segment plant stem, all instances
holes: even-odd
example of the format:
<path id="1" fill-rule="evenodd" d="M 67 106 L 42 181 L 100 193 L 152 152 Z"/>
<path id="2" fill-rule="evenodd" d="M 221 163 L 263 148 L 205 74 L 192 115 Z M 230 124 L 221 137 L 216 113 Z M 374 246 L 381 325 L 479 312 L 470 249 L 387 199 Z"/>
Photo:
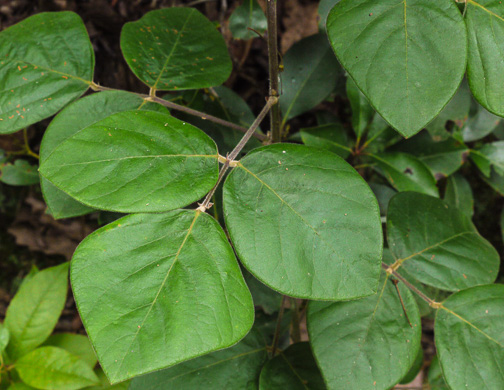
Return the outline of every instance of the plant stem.
<path id="1" fill-rule="evenodd" d="M 230 163 L 233 162 L 238 155 L 241 151 L 270 110 L 273 104 L 274 104 L 278 101 L 278 97 L 270 97 L 265 105 L 246 133 L 235 147 L 227 157 L 220 171 L 218 177 L 217 182 L 210 192 L 209 192 L 200 206 L 200 209 L 203 211 L 210 208 L 210 202 L 215 192 L 230 166 Z"/>
<path id="2" fill-rule="evenodd" d="M 277 0 L 267 0 L 267 15 L 268 35 L 267 39 L 268 47 L 269 71 L 269 96 L 279 97 L 279 74 L 278 51 L 277 26 Z M 280 110 L 279 106 L 277 103 L 272 106 L 270 119 L 271 127 L 271 139 L 273 143 L 281 142 Z"/>
<path id="3" fill-rule="evenodd" d="M 297 343 L 301 341 L 300 318 L 300 306 L 298 300 L 294 298 L 291 298 L 291 307 L 294 306 L 294 308 L 292 312 L 293 314 L 291 324 L 291 338 L 293 342 L 293 343 Z"/>
<path id="4" fill-rule="evenodd" d="M 247 132 L 247 128 L 236 124 L 196 110 L 168 101 L 158 97 L 147 94 L 143 94 L 131 92 L 128 92 L 138 96 L 144 99 L 144 100 L 156 103 L 172 109 L 186 113 L 190 115 L 196 116 L 201 118 L 245 133 Z M 94 91 L 119 91 L 124 92 L 124 91 L 112 88 L 101 86 L 97 84 L 93 83 L 90 88 Z M 251 135 L 264 142 L 267 138 L 266 136 L 260 133 L 254 133 Z"/>
<path id="5" fill-rule="evenodd" d="M 278 348 L 278 344 L 280 336 L 281 326 L 282 321 L 285 308 L 285 304 L 288 298 L 287 296 L 283 295 L 281 304 L 277 319 L 273 341 L 272 348 L 272 357 L 274 357 Z"/>

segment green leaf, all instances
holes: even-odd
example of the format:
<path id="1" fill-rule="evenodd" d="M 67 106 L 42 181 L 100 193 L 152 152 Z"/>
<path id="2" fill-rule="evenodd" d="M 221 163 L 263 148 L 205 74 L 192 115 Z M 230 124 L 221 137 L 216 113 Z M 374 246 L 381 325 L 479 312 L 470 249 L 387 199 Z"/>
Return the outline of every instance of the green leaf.
<path id="1" fill-rule="evenodd" d="M 398 193 L 390 202 L 387 219 L 387 240 L 392 253 L 396 260 L 395 267 L 402 266 L 418 280 L 423 283 L 443 290 L 454 291 L 482 284 L 491 283 L 496 279 L 500 262 L 498 253 L 492 245 L 479 234 L 469 218 L 458 209 L 439 199 L 413 192 Z"/>
<path id="2" fill-rule="evenodd" d="M 447 386 L 445 381 L 443 375 L 437 354 L 432 360 L 429 368 L 428 375 L 428 383 L 431 390 L 449 390 L 448 386 Z"/>
<path id="3" fill-rule="evenodd" d="M 227 178 L 223 190 L 223 202 L 226 225 L 237 253 L 243 264 L 255 277 L 273 289 L 289 296 L 313 299 L 349 299 L 373 294 L 376 290 L 382 250 L 382 235 L 378 204 L 371 190 L 357 172 L 340 157 L 327 151 L 294 144 L 276 144 L 253 150 L 243 159 Z"/>
<path id="4" fill-rule="evenodd" d="M 325 390 L 326 388 L 319 369 L 314 358 L 308 342 L 303 342 L 292 345 L 271 360 L 267 362 L 261 372 L 259 390 L 282 390 L 286 389 L 293 390 Z"/>
<path id="5" fill-rule="evenodd" d="M 283 116 L 282 123 L 311 109 L 323 101 L 334 89 L 337 78 L 341 71 L 337 61 L 324 34 L 318 34 L 303 39 L 295 44 L 288 50 L 283 59 L 284 71 L 280 73 L 282 93 L 280 97 L 280 105 Z"/>
<path id="6" fill-rule="evenodd" d="M 269 315 L 273 314 L 279 310 L 282 300 L 282 295 L 278 293 L 271 289 L 251 275 L 245 268 L 243 274 L 248 287 L 251 292 L 253 299 L 254 305 L 261 308 L 264 312 Z"/>
<path id="7" fill-rule="evenodd" d="M 471 218 L 474 212 L 474 202 L 472 190 L 468 182 L 463 175 L 456 173 L 448 178 L 447 183 L 446 189 L 444 197 L 445 202 L 457 208 L 470 218 Z"/>
<path id="8" fill-rule="evenodd" d="M 504 55 L 503 51 L 504 33 L 504 9 L 498 0 L 469 0 L 467 4 L 467 11 L 466 20 L 468 35 L 468 60 L 467 71 L 470 88 L 478 102 L 491 112 L 504 117 Z"/>
<path id="9" fill-rule="evenodd" d="M 216 221 L 207 214 L 192 210 L 177 210 L 164 214 L 137 214 L 124 217 L 98 230 L 86 238 L 77 249 L 72 260 L 71 275 L 72 287 L 79 312 L 103 369 L 112 383 L 173 365 L 234 344 L 248 332 L 253 322 L 253 303 L 231 248 L 224 233 Z"/>
<path id="10" fill-rule="evenodd" d="M 2 80 L 2 87 L 0 93 L 0 134 L 11 133 L 51 116 L 71 101 L 83 94 L 92 82 L 94 65 L 94 52 L 84 24 L 79 16 L 72 12 L 56 12 L 52 13 L 40 13 L 30 17 L 8 28 L 0 33 L 0 72 Z"/>
<path id="11" fill-rule="evenodd" d="M 97 386 L 94 386 L 86 388 L 86 390 L 128 390 L 131 382 L 129 381 L 125 381 L 114 385 L 110 385 L 110 383 L 107 378 L 102 369 L 98 368 L 97 367 L 94 371 L 94 372 L 97 376 L 99 379 L 101 384 Z"/>
<path id="12" fill-rule="evenodd" d="M 447 299 L 437 313 L 435 323 L 435 343 L 445 380 L 451 389 L 493 389 L 498 390 L 504 388 L 504 285 L 488 285 L 471 288 L 454 294 Z"/>
<path id="13" fill-rule="evenodd" d="M 378 201 L 381 215 L 385 216 L 387 214 L 388 206 L 390 200 L 397 192 L 388 186 L 386 185 L 370 182 L 369 185 L 376 197 Z"/>
<path id="14" fill-rule="evenodd" d="M 465 71 L 467 47 L 467 35 L 463 19 L 455 3 L 450 0 L 439 0 L 434 3 L 429 0 L 386 0 L 378 2 L 374 0 L 343 0 L 333 8 L 327 21 L 327 32 L 337 57 L 343 66 L 382 117 L 407 138 L 419 131 L 438 114 L 453 96 L 461 83 Z"/>
<path id="15" fill-rule="evenodd" d="M 305 145 L 328 150 L 336 154 L 345 159 L 351 154 L 352 150 L 349 146 L 349 142 L 347 134 L 342 125 L 338 123 L 333 123 L 310 128 L 305 128 L 300 130 L 302 140 Z"/>
<path id="16" fill-rule="evenodd" d="M 165 114 L 148 111 L 127 111 L 114 114 L 83 129 L 59 145 L 41 165 L 40 171 L 43 176 L 80 202 L 92 207 L 119 212 L 154 212 L 165 211 L 190 204 L 205 195 L 215 184 L 218 173 L 217 150 L 214 142 L 200 130 Z"/>
<path id="17" fill-rule="evenodd" d="M 147 390 L 170 389 L 184 390 L 205 389 L 257 389 L 257 383 L 260 371 L 267 358 L 267 352 L 265 343 L 260 333 L 256 330 L 252 330 L 241 342 L 230 348 L 209 354 L 175 366 L 171 368 L 140 377 L 133 380 L 129 390 Z"/>
<path id="18" fill-rule="evenodd" d="M 376 167 L 378 172 L 385 177 L 394 188 L 399 191 L 414 191 L 434 196 L 439 196 L 438 190 L 436 186 L 436 181 L 429 168 L 421 161 L 417 158 L 409 154 L 396 152 L 391 152 L 375 155 L 370 155 L 371 158 L 376 161 L 377 165 Z"/>
<path id="19" fill-rule="evenodd" d="M 319 7 L 318 5 L 319 25 L 319 29 L 321 30 L 325 30 L 326 28 L 326 22 L 328 15 L 330 11 L 335 5 L 341 1 L 342 0 L 320 0 Z"/>
<path id="20" fill-rule="evenodd" d="M 85 128 L 113 114 L 118 112 L 136 109 L 155 110 L 162 106 L 152 103 L 147 103 L 137 95 L 121 91 L 107 91 L 94 94 L 80 99 L 67 107 L 53 119 L 44 134 L 40 148 L 40 163 L 46 161 L 50 154 L 63 142 Z M 94 209 L 80 203 L 55 186 L 46 179 L 41 177 L 41 186 L 45 200 L 50 212 L 55 219 L 75 217 L 92 212 Z"/>
<path id="21" fill-rule="evenodd" d="M 87 386 L 99 384 L 99 380 L 89 366 L 78 357 L 60 348 L 49 346 L 45 346 L 37 349 L 26 355 L 16 362 L 15 367 L 21 379 L 27 384 L 35 387 L 39 389 L 54 390 L 73 390 L 80 389 Z"/>
<path id="22" fill-rule="evenodd" d="M 125 59 L 133 73 L 143 82 L 155 90 L 175 90 L 196 89 L 221 85 L 229 76 L 232 69 L 232 63 L 228 53 L 225 41 L 212 22 L 194 8 L 171 7 L 149 12 L 137 21 L 126 23 L 121 31 L 121 49 Z"/>
<path id="23" fill-rule="evenodd" d="M 248 29 L 251 28 L 262 34 L 267 30 L 267 19 L 262 9 L 256 0 L 243 0 L 242 4 L 234 10 L 229 19 L 229 28 L 234 39 L 244 39 L 246 40 L 259 37 L 255 32 Z"/>
<path id="24" fill-rule="evenodd" d="M 348 76 L 346 86 L 347 96 L 350 102 L 352 113 L 352 127 L 359 141 L 360 139 L 373 119 L 375 112 L 369 103 L 367 99 L 358 88 L 354 81 Z"/>
<path id="25" fill-rule="evenodd" d="M 405 152 L 414 155 L 428 167 L 436 179 L 440 179 L 449 176 L 458 170 L 466 160 L 469 153 L 468 147 L 454 138 L 451 137 L 444 141 L 438 142 L 433 141 L 428 132 L 422 132 L 417 135 L 394 146 L 393 150 Z"/>
<path id="26" fill-rule="evenodd" d="M 308 312 L 308 330 L 314 354 L 329 389 L 361 390 L 366 389 L 386 390 L 396 384 L 406 375 L 413 363 L 420 347 L 421 326 L 418 308 L 409 290 L 400 282 L 398 286 L 411 326 L 405 316 L 396 288 L 383 271 L 379 291 L 375 295 L 358 300 L 341 302 L 310 302 Z"/>
<path id="27" fill-rule="evenodd" d="M 461 131 L 463 138 L 465 142 L 470 142 L 481 139 L 488 135 L 495 130 L 501 119 L 495 115 L 494 115 L 479 105 L 475 103 L 471 110 L 471 114 L 469 120 L 465 124 Z"/>
<path id="28" fill-rule="evenodd" d="M 8 390 L 33 390 L 36 388 L 26 385 L 25 383 L 19 382 L 17 383 L 12 383 L 8 388 Z"/>
<path id="29" fill-rule="evenodd" d="M 42 344 L 52 332 L 65 305 L 68 286 L 68 262 L 58 266 L 52 267 L 39 272 L 26 283 L 23 283 L 8 307 L 4 325 L 9 329 L 10 339 L 7 349 L 9 357 L 15 360 Z"/>
<path id="30" fill-rule="evenodd" d="M 32 165 L 26 160 L 17 160 L 12 165 L 11 163 L 0 165 L 0 182 L 2 182 L 10 185 L 21 186 L 30 185 L 39 183 L 39 177 L 36 166 Z"/>
<path id="31" fill-rule="evenodd" d="M 504 175 L 504 141 L 495 141 L 497 142 L 489 143 L 485 144 L 481 149 L 477 150 L 471 150 L 470 156 L 471 158 L 483 174 L 489 179 L 491 172 L 491 168 L 492 166 L 499 175 Z"/>
<path id="32" fill-rule="evenodd" d="M 379 152 L 383 152 L 387 147 L 391 146 L 403 139 L 403 137 L 390 127 L 388 123 L 376 112 L 375 113 L 374 117 L 369 127 L 367 134 L 366 141 L 363 146 L 365 146 L 368 152 L 375 153 Z"/>
<path id="33" fill-rule="evenodd" d="M 420 347 L 418 350 L 418 352 L 414 362 L 412 366 L 406 375 L 401 379 L 400 383 L 403 384 L 407 384 L 411 382 L 417 377 L 421 370 L 423 365 L 424 357 L 423 349 Z"/>
<path id="34" fill-rule="evenodd" d="M 504 196 L 504 176 L 503 176 L 499 174 L 492 168 L 490 173 L 490 177 L 486 177 L 482 175 L 480 177 L 494 190 L 501 195 Z"/>
<path id="35" fill-rule="evenodd" d="M 97 362 L 96 355 L 87 336 L 78 334 L 68 333 L 59 333 L 51 335 L 44 343 L 43 346 L 52 346 L 61 348 L 69 352 L 78 357 L 85 362 L 93 369 Z"/>
<path id="36" fill-rule="evenodd" d="M 0 324 L 0 356 L 5 349 L 9 342 L 10 335 L 9 332 L 8 328 L 1 323 Z"/>

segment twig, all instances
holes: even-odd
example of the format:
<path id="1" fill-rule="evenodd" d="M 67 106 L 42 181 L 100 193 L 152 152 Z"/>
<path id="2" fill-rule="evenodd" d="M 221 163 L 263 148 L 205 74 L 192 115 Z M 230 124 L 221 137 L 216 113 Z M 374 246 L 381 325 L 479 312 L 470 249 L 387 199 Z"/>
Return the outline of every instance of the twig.
<path id="1" fill-rule="evenodd" d="M 283 317 L 285 306 L 286 301 L 288 297 L 284 295 L 283 296 L 280 308 L 277 319 L 273 341 L 272 348 L 272 357 L 274 357 L 278 348 L 278 345 Z"/>
<path id="2" fill-rule="evenodd" d="M 404 302 L 400 293 L 398 286 L 399 281 L 396 279 L 392 279 L 392 283 L 393 283 L 395 287 L 400 300 L 401 306 L 402 304 L 403 311 L 408 322 L 411 328 L 413 328 L 413 326 L 410 320 L 405 307 Z"/>
<path id="3" fill-rule="evenodd" d="M 267 0 L 267 23 L 268 27 L 267 38 L 268 47 L 269 69 L 269 95 L 277 97 L 279 96 L 279 75 L 278 52 L 277 25 L 277 0 Z M 271 125 L 271 137 L 273 143 L 280 142 L 281 140 L 280 113 L 280 108 L 278 104 L 274 104 L 271 109 L 270 121 Z"/>

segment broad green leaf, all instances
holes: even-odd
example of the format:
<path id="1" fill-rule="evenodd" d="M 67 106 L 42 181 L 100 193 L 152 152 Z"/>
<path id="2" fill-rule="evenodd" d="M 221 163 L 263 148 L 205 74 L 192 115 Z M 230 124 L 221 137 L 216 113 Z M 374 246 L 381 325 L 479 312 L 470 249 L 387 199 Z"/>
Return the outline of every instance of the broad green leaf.
<path id="1" fill-rule="evenodd" d="M 409 154 L 397 152 L 392 152 L 369 156 L 378 164 L 375 167 L 380 174 L 384 176 L 395 189 L 399 191 L 414 191 L 434 196 L 438 196 L 438 190 L 436 186 L 436 181 L 431 171 L 424 163 L 414 156 Z"/>
<path id="2" fill-rule="evenodd" d="M 467 71 L 470 88 L 478 102 L 491 112 L 504 117 L 504 44 L 504 8 L 499 0 L 468 0 L 466 20 L 468 35 L 468 60 Z"/>
<path id="3" fill-rule="evenodd" d="M 261 372 L 259 387 L 260 390 L 325 390 L 326 388 L 319 369 L 314 358 L 308 342 L 303 342 L 292 345 L 271 360 L 267 362 Z"/>
<path id="4" fill-rule="evenodd" d="M 39 183 L 39 177 L 36 166 L 32 165 L 26 160 L 16 160 L 13 164 L 9 163 L 0 165 L 0 182 L 11 185 L 20 186 L 30 185 Z"/>
<path id="5" fill-rule="evenodd" d="M 101 384 L 97 386 L 87 387 L 86 390 L 128 390 L 131 382 L 129 381 L 125 381 L 114 385 L 110 385 L 110 383 L 107 378 L 102 369 L 98 367 L 94 371 L 94 372 L 99 379 Z"/>
<path id="6" fill-rule="evenodd" d="M 57 146 L 83 129 L 113 114 L 118 112 L 136 109 L 155 110 L 162 106 L 152 103 L 147 103 L 141 98 L 133 94 L 121 91 L 107 91 L 88 96 L 75 102 L 64 109 L 53 119 L 44 134 L 40 149 L 40 163 L 44 162 Z M 42 191 L 49 210 L 55 219 L 75 217 L 88 213 L 94 209 L 76 201 L 42 176 L 41 181 Z"/>
<path id="7" fill-rule="evenodd" d="M 500 122 L 501 118 L 491 113 L 481 106 L 474 102 L 468 121 L 464 125 L 461 131 L 464 142 L 470 142 L 481 139 L 488 135 L 493 131 L 494 131 Z"/>
<path id="8" fill-rule="evenodd" d="M 458 128 L 462 128 L 468 118 L 472 100 L 469 87 L 465 79 L 461 84 L 457 92 L 454 96 L 437 117 L 432 120 L 426 127 L 426 129 L 432 137 L 433 141 L 437 142 L 449 139 L 450 135 L 446 128 L 447 121 L 453 121 Z"/>
<path id="9" fill-rule="evenodd" d="M 236 251 L 244 266 L 258 279 L 275 290 L 289 296 L 312 299 L 348 299 L 370 295 L 376 291 L 382 250 L 382 235 L 378 204 L 371 190 L 358 173 L 340 157 L 327 151 L 294 144 L 276 144 L 256 149 L 249 153 L 228 176 L 223 189 L 224 214 L 227 228 Z"/>
<path id="10" fill-rule="evenodd" d="M 437 354 L 432 360 L 429 368 L 428 375 L 428 383 L 431 390 L 449 390 L 448 386 L 447 386 L 445 381 L 443 375 Z"/>
<path id="11" fill-rule="evenodd" d="M 367 99 L 362 93 L 352 79 L 353 78 L 347 77 L 346 90 L 348 99 L 349 99 L 352 111 L 352 126 L 358 140 L 360 139 L 373 119 L 375 112 L 369 103 Z"/>
<path id="12" fill-rule="evenodd" d="M 392 253 L 396 261 L 395 267 L 402 266 L 419 281 L 425 284 L 444 290 L 455 291 L 481 284 L 492 283 L 497 277 L 500 261 L 498 253 L 492 245 L 479 234 L 469 218 L 461 211 L 455 207 L 439 199 L 414 192 L 398 193 L 391 201 L 389 205 L 387 220 L 387 240 Z"/>
<path id="13" fill-rule="evenodd" d="M 42 344 L 52 332 L 65 305 L 68 286 L 68 262 L 57 266 L 48 268 L 39 272 L 28 282 L 23 284 L 12 300 L 7 310 L 4 325 L 9 329 L 10 339 L 7 349 L 10 358 L 15 360 Z"/>
<path id="14" fill-rule="evenodd" d="M 434 3 L 430 0 L 384 0 L 378 2 L 374 0 L 342 0 L 331 10 L 327 22 L 327 33 L 338 59 L 381 116 L 403 135 L 407 138 L 418 132 L 439 113 L 452 97 L 460 85 L 465 71 L 467 47 L 467 34 L 462 16 L 454 2 L 450 0 L 439 0 Z"/>
<path id="15" fill-rule="evenodd" d="M 242 4 L 234 10 L 229 19 L 229 29 L 234 39 L 244 39 L 246 40 L 259 37 L 255 32 L 248 29 L 251 28 L 262 34 L 267 30 L 267 19 L 262 9 L 256 0 L 243 0 Z"/>
<path id="16" fill-rule="evenodd" d="M 433 141 L 428 132 L 422 132 L 417 135 L 394 146 L 393 150 L 404 152 L 414 155 L 430 169 L 436 179 L 440 179 L 449 176 L 458 170 L 466 160 L 469 153 L 468 147 L 454 138 L 451 137 L 444 141 L 438 142 Z"/>
<path id="17" fill-rule="evenodd" d="M 447 299 L 437 313 L 435 323 L 435 343 L 445 380 L 451 389 L 478 389 L 501 390 L 504 386 L 504 285 L 487 285 L 471 288 L 454 294 Z"/>
<path id="18" fill-rule="evenodd" d="M 491 172 L 491 168 L 492 166 L 499 175 L 504 175 L 504 141 L 495 141 L 497 142 L 489 143 L 485 144 L 481 149 L 477 150 L 471 150 L 471 158 L 485 176 L 489 179 Z"/>
<path id="19" fill-rule="evenodd" d="M 371 182 L 369 185 L 376 197 L 378 201 L 381 215 L 385 216 L 387 214 L 388 204 L 390 200 L 396 193 L 396 191 L 386 185 Z"/>
<path id="20" fill-rule="evenodd" d="M 72 287 L 79 312 L 102 367 L 112 384 L 135 376 L 158 370 L 213 351 L 231 346 L 242 338 L 251 328 L 253 320 L 253 303 L 231 248 L 224 233 L 216 221 L 207 214 L 192 210 L 177 210 L 164 214 L 137 214 L 124 217 L 98 230 L 86 238 L 77 249 L 72 260 L 71 275 Z"/>
<path id="21" fill-rule="evenodd" d="M 411 382 L 417 377 L 421 370 L 423 365 L 424 357 L 423 349 L 420 347 L 418 350 L 418 352 L 414 362 L 412 366 L 406 375 L 401 379 L 400 383 L 403 384 L 407 384 Z"/>
<path id="22" fill-rule="evenodd" d="M 26 385 L 25 383 L 19 382 L 17 383 L 12 383 L 8 388 L 8 390 L 33 390 L 36 388 Z"/>
<path id="23" fill-rule="evenodd" d="M 333 123 L 310 128 L 305 128 L 300 130 L 302 140 L 305 145 L 328 150 L 336 154 L 345 159 L 351 154 L 352 150 L 349 146 L 349 142 L 347 134 L 342 125 L 338 123 Z"/>
<path id="24" fill-rule="evenodd" d="M 229 76 L 232 69 L 232 63 L 224 40 L 212 22 L 194 8 L 172 7 L 149 12 L 137 21 L 126 23 L 121 32 L 121 49 L 125 59 L 133 73 L 143 82 L 155 90 L 173 90 L 196 89 L 221 85 Z"/>
<path id="25" fill-rule="evenodd" d="M 481 178 L 494 190 L 501 195 L 504 196 L 504 176 L 503 176 L 499 174 L 492 168 L 490 174 L 490 176 L 488 177 L 481 175 Z"/>
<path id="26" fill-rule="evenodd" d="M 382 152 L 388 147 L 398 142 L 404 138 L 388 125 L 387 123 L 376 111 L 374 117 L 370 125 L 367 133 L 366 140 L 362 147 L 365 147 L 367 151 L 373 153 Z"/>
<path id="27" fill-rule="evenodd" d="M 83 129 L 72 136 L 58 146 L 41 165 L 40 172 L 47 179 L 80 202 L 95 208 L 121 212 L 154 212 L 165 211 L 188 205 L 204 196 L 216 182 L 218 171 L 217 152 L 215 144 L 211 139 L 198 129 L 166 114 L 149 111 L 127 111 L 114 114 Z"/>
<path id="28" fill-rule="evenodd" d="M 318 8 L 318 14 L 320 19 L 319 22 L 319 29 L 321 30 L 325 30 L 326 28 L 326 22 L 328 15 L 330 11 L 335 5 L 341 1 L 342 0 L 320 0 L 320 2 Z"/>
<path id="29" fill-rule="evenodd" d="M 283 117 L 282 123 L 313 108 L 323 101 L 334 89 L 337 78 L 341 71 L 338 63 L 324 34 L 318 34 L 303 39 L 292 46 L 283 57 L 284 71 L 280 73 L 282 93 L 280 97 L 280 105 Z"/>
<path id="30" fill-rule="evenodd" d="M 252 330 L 241 342 L 230 348 L 209 354 L 175 366 L 171 368 L 136 378 L 132 382 L 129 390 L 148 390 L 169 389 L 184 390 L 207 389 L 256 389 L 260 371 L 267 358 L 267 352 L 265 343 L 260 333 L 256 330 Z"/>
<path id="31" fill-rule="evenodd" d="M 36 265 L 32 264 L 31 268 L 28 274 L 26 274 L 21 282 L 21 283 L 18 289 L 22 288 L 20 287 L 22 286 L 30 281 L 36 274 L 40 272 L 39 268 Z"/>
<path id="32" fill-rule="evenodd" d="M 457 208 L 470 218 L 471 218 L 474 212 L 474 202 L 472 190 L 468 182 L 463 175 L 456 173 L 448 178 L 444 198 L 445 202 Z"/>
<path id="33" fill-rule="evenodd" d="M 273 314 L 279 310 L 282 300 L 282 295 L 273 290 L 262 283 L 244 269 L 243 272 L 244 278 L 251 293 L 253 298 L 254 305 L 261 308 L 263 312 L 269 315 Z"/>
<path id="34" fill-rule="evenodd" d="M 60 348 L 49 346 L 36 349 L 24 356 L 16 362 L 15 367 L 21 379 L 27 384 L 35 387 L 39 389 L 54 390 L 73 390 L 80 389 L 87 386 L 99 384 L 99 380 L 89 366 L 82 360 L 78 357 Z"/>
<path id="35" fill-rule="evenodd" d="M 44 119 L 54 114 L 71 101 L 83 94 L 92 82 L 94 65 L 94 52 L 84 24 L 79 16 L 72 12 L 56 12 L 52 13 L 40 13 L 30 17 L 8 28 L 0 33 L 0 78 L 2 82 L 0 94 L 0 134 L 11 133 Z"/>
<path id="36" fill-rule="evenodd" d="M 9 342 L 9 338 L 10 336 L 8 328 L 1 323 L 0 324 L 0 356 L 5 349 Z"/>
<path id="37" fill-rule="evenodd" d="M 310 302 L 308 310 L 308 330 L 313 351 L 329 389 L 361 390 L 368 389 L 384 390 L 389 389 L 404 377 L 412 365 L 420 347 L 421 325 L 417 306 L 409 290 L 400 282 L 398 286 L 411 326 L 404 313 L 396 288 L 387 275 L 382 272 L 378 294 L 358 300 L 341 302 Z"/>
<path id="38" fill-rule="evenodd" d="M 93 369 L 97 362 L 96 355 L 87 336 L 78 334 L 68 333 L 59 333 L 51 335 L 44 343 L 43 346 L 52 346 L 61 348 L 69 352 L 78 357 L 85 362 Z"/>

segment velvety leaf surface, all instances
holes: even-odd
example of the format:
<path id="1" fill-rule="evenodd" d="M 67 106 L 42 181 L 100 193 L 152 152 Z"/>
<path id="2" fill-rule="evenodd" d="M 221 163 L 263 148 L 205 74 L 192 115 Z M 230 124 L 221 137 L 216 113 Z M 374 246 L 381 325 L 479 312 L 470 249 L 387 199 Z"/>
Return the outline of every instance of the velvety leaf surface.
<path id="1" fill-rule="evenodd" d="M 127 111 L 117 113 L 91 125 L 78 132 L 59 145 L 42 164 L 40 170 L 41 174 L 55 185 L 79 201 L 91 207 L 120 212 L 154 212 L 165 211 L 188 205 L 204 196 L 216 182 L 218 171 L 217 152 L 215 144 L 211 139 L 198 129 L 166 114 L 148 111 Z"/>
<path id="2" fill-rule="evenodd" d="M 504 285 L 488 285 L 471 288 L 457 293 L 449 297 L 438 311 L 435 322 L 435 342 L 445 380 L 451 389 L 480 389 L 499 390 L 504 388 Z"/>
<path id="3" fill-rule="evenodd" d="M 21 379 L 27 384 L 35 387 L 39 389 L 54 390 L 73 390 L 80 389 L 87 386 L 99 384 L 99 380 L 91 369 L 83 360 L 61 348 L 46 346 L 37 349 L 29 353 L 16 362 L 15 367 Z"/>
<path id="4" fill-rule="evenodd" d="M 10 185 L 21 186 L 36 184 L 39 182 L 39 177 L 36 166 L 32 165 L 26 160 L 17 160 L 11 164 L 4 164 L 0 165 L 0 182 L 2 182 Z"/>
<path id="5" fill-rule="evenodd" d="M 373 119 L 375 112 L 364 95 L 359 89 L 351 77 L 347 77 L 346 90 L 348 99 L 349 99 L 352 111 L 352 127 L 359 141 L 369 124 Z"/>
<path id="6" fill-rule="evenodd" d="M 132 382 L 129 390 L 148 390 L 169 389 L 184 390 L 207 389 L 257 389 L 257 383 L 261 369 L 267 358 L 267 352 L 265 342 L 261 334 L 255 328 L 238 344 L 230 348 L 203 356 L 177 365 L 171 368 L 136 378 Z"/>
<path id="7" fill-rule="evenodd" d="M 69 333 L 58 333 L 51 335 L 42 345 L 58 347 L 67 351 L 78 357 L 92 368 L 96 365 L 97 361 L 96 355 L 87 336 L 79 334 Z"/>
<path id="8" fill-rule="evenodd" d="M 308 342 L 302 342 L 290 346 L 284 351 L 266 363 L 261 372 L 259 390 L 325 390 L 326 388 L 319 369 L 314 358 Z"/>
<path id="9" fill-rule="evenodd" d="M 462 174 L 457 173 L 448 177 L 444 198 L 445 202 L 457 208 L 470 218 L 471 218 L 474 212 L 474 202 L 472 190 L 468 182 Z"/>
<path id="10" fill-rule="evenodd" d="M 338 123 L 333 123 L 310 128 L 301 129 L 301 138 L 304 144 L 308 146 L 315 147 L 328 150 L 336 154 L 345 159 L 349 156 L 352 150 L 349 146 L 349 142 L 347 134 L 342 125 Z"/>
<path id="11" fill-rule="evenodd" d="M 243 0 L 242 4 L 234 10 L 229 19 L 229 28 L 232 34 L 233 38 L 244 39 L 246 40 L 259 37 L 255 32 L 248 29 L 251 28 L 262 34 L 267 30 L 267 19 L 262 9 L 256 0 Z"/>
<path id="12" fill-rule="evenodd" d="M 378 2 L 374 0 L 343 0 L 333 8 L 327 21 L 327 33 L 338 59 L 377 111 L 395 128 L 404 136 L 408 137 L 418 132 L 439 113 L 455 93 L 464 75 L 467 49 L 465 25 L 462 17 L 455 3 L 449 0 L 432 1 L 428 0 L 387 0 Z"/>
<path id="13" fill-rule="evenodd" d="M 478 102 L 491 112 L 500 116 L 504 116 L 504 31 L 504 7 L 499 0 L 468 0 L 466 20 L 468 35 L 468 67 L 467 71 L 469 84 L 474 95 Z"/>
<path id="14" fill-rule="evenodd" d="M 220 85 L 228 78 L 232 68 L 232 63 L 224 40 L 214 24 L 194 8 L 172 7 L 151 11 L 137 21 L 126 23 L 123 27 L 121 34 L 121 49 L 125 59 L 133 73 L 142 81 L 150 87 L 156 90 L 169 90 L 196 89 Z"/>
<path id="15" fill-rule="evenodd" d="M 31 280 L 21 286 L 8 307 L 4 325 L 9 329 L 10 339 L 7 349 L 10 358 L 15 360 L 43 343 L 52 332 L 65 305 L 68 286 L 68 262 L 64 264 L 46 269 L 37 273 Z"/>
<path id="16" fill-rule="evenodd" d="M 84 93 L 92 82 L 94 65 L 94 53 L 84 24 L 78 15 L 72 12 L 38 13 L 0 32 L 0 77 L 2 81 L 0 95 L 0 133 L 11 133 L 52 115 L 71 101 Z"/>
<path id="17" fill-rule="evenodd" d="M 504 175 L 504 141 L 496 141 L 498 142 L 489 143 L 485 144 L 481 149 L 477 150 L 471 150 L 471 158 L 486 177 L 490 177 L 491 171 L 492 166 L 500 175 Z"/>
<path id="18" fill-rule="evenodd" d="M 303 39 L 292 46 L 283 57 L 284 71 L 280 73 L 282 93 L 280 97 L 280 105 L 284 122 L 311 109 L 323 101 L 334 89 L 336 85 L 336 80 L 341 71 L 338 63 L 324 34 L 318 34 Z"/>
<path id="19" fill-rule="evenodd" d="M 395 189 L 399 191 L 414 191 L 434 196 L 439 196 L 438 190 L 436 186 L 436 181 L 431 171 L 424 163 L 414 156 L 409 154 L 397 152 L 390 152 L 377 155 L 369 155 L 377 163 L 376 167 L 379 173 L 384 176 Z"/>
<path id="20" fill-rule="evenodd" d="M 456 291 L 477 285 L 492 283 L 497 277 L 500 261 L 498 253 L 492 245 L 479 234 L 469 218 L 458 209 L 439 199 L 413 192 L 398 193 L 391 201 L 389 205 L 387 220 L 387 235 L 389 246 L 398 266 L 403 267 L 418 280 L 423 283 L 431 286 L 450 291 Z"/>
<path id="21" fill-rule="evenodd" d="M 370 189 L 358 173 L 340 157 L 327 151 L 294 144 L 276 144 L 254 150 L 243 158 L 226 180 L 223 191 L 224 213 L 229 234 L 239 257 L 244 265 L 254 276 L 273 289 L 290 296 L 313 299 L 346 299 L 369 295 L 376 292 L 382 248 L 381 225 L 377 201 Z"/>
<path id="22" fill-rule="evenodd" d="M 121 91 L 106 91 L 87 96 L 73 103 L 60 112 L 51 122 L 44 134 L 40 148 L 40 163 L 44 162 L 57 146 L 83 129 L 115 113 L 134 109 L 157 110 L 164 107 L 153 103 L 147 103 L 141 98 L 133 94 Z M 41 182 L 42 191 L 49 210 L 55 219 L 75 217 L 95 210 L 77 201 L 42 177 Z"/>
<path id="23" fill-rule="evenodd" d="M 383 271 L 377 294 L 359 300 L 340 302 L 310 302 L 308 312 L 308 330 L 314 354 L 329 389 L 361 390 L 366 389 L 386 390 L 396 384 L 406 375 L 413 363 L 420 347 L 421 325 L 417 306 L 411 292 L 400 282 L 398 286 L 412 327 L 405 317 L 398 293 L 394 285 Z"/>
<path id="24" fill-rule="evenodd" d="M 72 260 L 71 275 L 72 287 L 79 312 L 101 364 L 112 384 L 135 376 L 164 368 L 234 344 L 248 332 L 253 323 L 253 303 L 231 248 L 224 233 L 216 221 L 206 214 L 192 210 L 177 210 L 164 214 L 137 214 L 124 217 L 98 230 L 86 238 L 77 249 Z"/>

